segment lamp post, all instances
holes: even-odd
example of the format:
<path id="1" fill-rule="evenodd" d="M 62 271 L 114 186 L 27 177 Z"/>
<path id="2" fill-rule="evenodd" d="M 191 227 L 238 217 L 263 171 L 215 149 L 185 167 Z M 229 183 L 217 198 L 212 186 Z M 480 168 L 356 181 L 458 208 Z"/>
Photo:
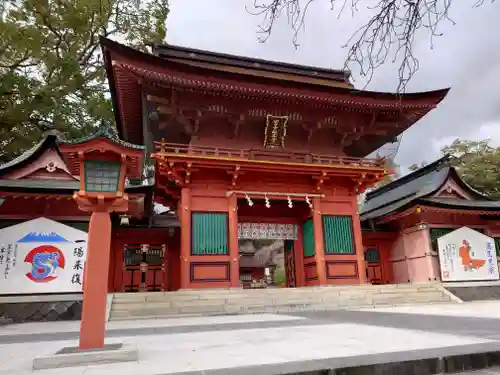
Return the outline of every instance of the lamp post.
<path id="1" fill-rule="evenodd" d="M 83 301 L 79 348 L 84 349 L 95 349 L 104 347 L 105 327 L 111 240 L 111 212 L 126 212 L 128 208 L 128 196 L 125 192 L 125 181 L 126 177 L 136 178 L 141 176 L 144 147 L 127 143 L 118 139 L 111 129 L 103 124 L 97 133 L 89 137 L 71 141 L 64 141 L 60 143 L 59 148 L 66 158 L 70 169 L 80 177 L 80 190 L 73 195 L 80 209 L 91 212 L 89 226 L 85 272 L 83 287 Z"/>
<path id="2" fill-rule="evenodd" d="M 74 198 L 78 203 L 80 209 L 92 212 L 89 224 L 87 255 L 85 266 L 86 276 L 83 285 L 83 300 L 80 339 L 80 349 L 102 348 L 104 344 L 106 317 L 106 310 L 111 240 L 111 225 L 110 212 L 116 211 L 121 212 L 126 212 L 128 208 L 128 196 L 124 192 L 125 168 L 126 156 L 103 152 L 91 153 L 80 153 L 81 163 L 83 174 L 80 191 L 74 194 Z M 86 160 L 89 156 L 93 159 Z"/>

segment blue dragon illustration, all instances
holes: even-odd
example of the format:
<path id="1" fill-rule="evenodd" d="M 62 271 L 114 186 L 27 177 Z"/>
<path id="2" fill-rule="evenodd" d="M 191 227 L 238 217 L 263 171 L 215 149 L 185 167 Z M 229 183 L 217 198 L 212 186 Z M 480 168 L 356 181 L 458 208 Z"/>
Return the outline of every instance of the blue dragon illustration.
<path id="1" fill-rule="evenodd" d="M 44 253 L 38 253 L 34 255 L 32 266 L 32 276 L 36 279 L 40 280 L 52 275 L 59 266 L 59 262 L 60 254 L 54 252 L 50 253 L 46 252 Z"/>

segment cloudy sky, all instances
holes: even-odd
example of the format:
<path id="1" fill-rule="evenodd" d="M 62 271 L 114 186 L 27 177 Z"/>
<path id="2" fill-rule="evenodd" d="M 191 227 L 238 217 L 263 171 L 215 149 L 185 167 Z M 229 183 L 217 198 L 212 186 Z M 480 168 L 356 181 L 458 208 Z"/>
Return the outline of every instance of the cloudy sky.
<path id="1" fill-rule="evenodd" d="M 433 90 L 448 87 L 453 88 L 440 106 L 404 133 L 396 160 L 404 168 L 411 164 L 438 158 L 440 148 L 458 137 L 464 139 L 491 139 L 494 145 L 500 145 L 500 47 L 500 33 L 497 28 L 500 21 L 500 5 L 486 0 L 482 7 L 474 8 L 475 0 L 454 0 L 449 14 L 455 23 L 444 21 L 439 30 L 443 35 L 433 40 L 434 48 L 430 49 L 430 36 L 425 31 L 420 32 L 415 42 L 414 53 L 420 62 L 419 70 L 407 87 L 407 91 Z M 169 17 L 167 42 L 184 46 L 280 61 L 337 69 L 343 67 L 347 51 L 343 46 L 355 30 L 367 20 L 370 11 L 360 6 L 359 13 L 344 12 L 338 19 L 335 11 L 330 11 L 330 0 L 315 0 L 309 10 L 306 27 L 299 37 L 300 46 L 296 49 L 292 42 L 293 33 L 285 17 L 281 19 L 269 40 L 263 44 L 258 42 L 258 26 L 262 19 L 247 13 L 244 6 L 253 4 L 253 0 L 170 0 L 171 12 Z M 397 66 L 390 61 L 379 69 L 366 89 L 377 91 L 395 91 L 398 85 Z M 355 86 L 361 88 L 365 87 L 363 80 L 355 77 Z M 262 3 L 270 0 L 257 0 Z"/>

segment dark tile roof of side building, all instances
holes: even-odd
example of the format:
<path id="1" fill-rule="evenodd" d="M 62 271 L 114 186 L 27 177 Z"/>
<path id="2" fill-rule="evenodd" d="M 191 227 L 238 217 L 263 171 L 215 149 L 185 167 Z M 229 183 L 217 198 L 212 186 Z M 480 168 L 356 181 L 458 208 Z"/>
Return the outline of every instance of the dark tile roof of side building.
<path id="1" fill-rule="evenodd" d="M 450 164 L 451 155 L 445 155 L 445 156 L 428 165 L 398 179 L 393 182 L 367 193 L 364 205 L 360 216 L 362 220 L 369 220 L 377 218 L 402 209 L 418 202 L 429 205 L 453 208 L 482 209 L 500 209 L 500 202 L 492 199 L 474 189 L 462 180 L 454 168 Z M 432 197 L 443 185 L 449 178 L 453 178 L 463 189 L 471 194 L 475 200 L 441 199 Z"/>
<path id="2" fill-rule="evenodd" d="M 18 168 L 28 164 L 35 160 L 44 152 L 49 148 L 54 147 L 59 153 L 59 151 L 56 145 L 57 141 L 57 136 L 53 134 L 48 134 L 43 136 L 41 140 L 35 145 L 31 148 L 27 150 L 20 155 L 6 163 L 0 165 L 0 176 L 7 173 L 15 168 Z"/>
<path id="3" fill-rule="evenodd" d="M 131 144 L 118 139 L 111 130 L 107 130 L 108 128 L 101 126 L 95 134 L 87 137 L 74 140 L 65 140 L 59 137 L 57 132 L 53 131 L 46 132 L 40 141 L 35 145 L 10 161 L 0 165 L 0 191 L 11 191 L 35 193 L 71 194 L 80 188 L 80 184 L 78 180 L 40 179 L 25 179 L 13 180 L 2 178 L 8 173 L 36 161 L 46 150 L 51 149 L 55 150 L 64 161 L 64 157 L 59 149 L 59 144 L 77 143 L 100 137 L 108 137 L 113 141 L 125 147 L 129 147 L 144 150 L 144 146 Z M 126 191 L 132 193 L 140 193 L 152 190 L 154 184 L 154 180 L 148 180 L 137 183 L 134 181 L 128 181 L 125 186 Z"/>

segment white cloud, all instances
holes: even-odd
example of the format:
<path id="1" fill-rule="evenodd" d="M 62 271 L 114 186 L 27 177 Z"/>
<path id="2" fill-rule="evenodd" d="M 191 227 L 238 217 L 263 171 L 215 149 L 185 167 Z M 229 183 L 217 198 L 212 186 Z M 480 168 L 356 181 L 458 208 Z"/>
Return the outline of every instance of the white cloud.
<path id="1" fill-rule="evenodd" d="M 492 122 L 486 123 L 475 129 L 470 129 L 471 131 L 460 136 L 458 134 L 446 136 L 441 138 L 434 138 L 432 141 L 432 149 L 434 153 L 439 153 L 442 148 L 450 144 L 458 138 L 478 141 L 483 140 L 490 140 L 490 144 L 495 147 L 500 146 L 500 121 L 498 122 Z"/>
<path id="2" fill-rule="evenodd" d="M 445 20 L 440 26 L 441 37 L 434 38 L 434 47 L 431 51 L 429 34 L 424 31 L 420 32 L 414 46 L 414 52 L 420 61 L 420 68 L 408 87 L 408 91 L 418 91 L 452 87 L 448 96 L 436 110 L 426 116 L 405 133 L 396 159 L 403 167 L 426 160 L 431 161 L 439 156 L 439 148 L 458 137 L 476 139 L 491 138 L 495 144 L 500 144 L 500 51 L 500 33 L 496 32 L 500 18 L 500 6 L 486 2 L 480 8 L 474 8 L 475 0 L 465 1 L 454 0 L 450 14 L 456 25 Z M 346 12 L 338 19 L 335 11 L 330 11 L 330 0 L 318 0 L 312 3 L 304 32 L 299 36 L 300 47 L 296 50 L 292 43 L 292 32 L 285 17 L 281 18 L 271 38 L 264 44 L 258 42 L 257 26 L 261 19 L 246 13 L 245 6 L 253 4 L 253 0 L 170 0 L 171 10 L 168 22 L 168 42 L 208 50 L 330 68 L 342 68 L 347 51 L 342 47 L 356 29 L 366 21 L 370 11 L 362 8 L 352 18 L 350 12 Z M 367 89 L 379 91 L 394 91 L 398 85 L 397 72 L 398 66 L 388 62 L 377 71 Z M 354 84 L 360 88 L 364 86 L 363 80 L 358 77 Z"/>

